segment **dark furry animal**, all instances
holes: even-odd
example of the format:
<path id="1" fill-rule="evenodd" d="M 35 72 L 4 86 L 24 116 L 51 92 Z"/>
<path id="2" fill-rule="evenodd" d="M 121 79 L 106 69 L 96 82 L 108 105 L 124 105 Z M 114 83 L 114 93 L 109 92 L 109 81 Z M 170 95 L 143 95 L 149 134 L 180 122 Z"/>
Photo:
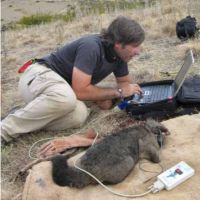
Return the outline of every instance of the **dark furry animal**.
<path id="1" fill-rule="evenodd" d="M 92 174 L 96 177 L 102 182 L 108 184 L 115 184 L 121 182 L 132 171 L 139 159 L 139 158 L 144 157 L 156 163 L 160 162 L 159 153 L 159 146 L 157 136 L 162 137 L 162 143 L 164 135 L 160 132 L 167 132 L 167 129 L 157 122 L 151 120 L 146 122 L 146 124 L 129 128 L 122 130 L 117 133 L 107 136 L 100 142 L 90 147 L 84 155 L 80 159 L 78 166 L 86 170 Z M 55 183 L 61 186 L 67 186 L 81 188 L 90 184 L 97 183 L 94 179 L 85 173 L 74 167 L 67 164 L 66 157 L 60 155 L 56 157 L 52 160 L 53 164 L 52 175 Z"/>

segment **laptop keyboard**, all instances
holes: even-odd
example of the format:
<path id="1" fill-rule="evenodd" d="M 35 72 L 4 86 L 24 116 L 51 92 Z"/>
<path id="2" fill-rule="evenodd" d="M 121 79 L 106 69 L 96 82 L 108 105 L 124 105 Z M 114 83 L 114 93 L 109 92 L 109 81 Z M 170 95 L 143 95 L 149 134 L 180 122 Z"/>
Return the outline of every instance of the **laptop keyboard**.
<path id="1" fill-rule="evenodd" d="M 155 102 L 166 99 L 169 97 L 170 91 L 170 85 L 161 85 L 157 86 L 154 86 L 149 88 L 147 87 L 143 88 L 143 93 L 144 91 L 143 95 L 135 95 L 133 99 L 135 102 L 142 103 L 148 103 Z"/>
<path id="2" fill-rule="evenodd" d="M 156 86 L 152 88 L 151 93 L 152 91 L 151 95 L 147 96 L 147 102 L 155 102 L 160 100 L 165 99 L 168 97 L 168 92 L 169 86 L 165 85 L 163 86 Z"/>

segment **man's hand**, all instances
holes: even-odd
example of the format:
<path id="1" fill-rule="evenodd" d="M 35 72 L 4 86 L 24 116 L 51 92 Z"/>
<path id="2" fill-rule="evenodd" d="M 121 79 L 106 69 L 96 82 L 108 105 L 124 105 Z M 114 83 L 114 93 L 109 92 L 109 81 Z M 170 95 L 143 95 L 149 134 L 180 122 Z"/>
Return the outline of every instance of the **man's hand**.
<path id="1" fill-rule="evenodd" d="M 126 83 L 123 84 L 122 82 L 119 86 L 122 90 L 122 96 L 125 97 L 132 96 L 130 95 L 137 94 L 141 94 L 143 93 L 142 90 L 138 84 L 134 84 Z"/>
<path id="2" fill-rule="evenodd" d="M 97 106 L 101 109 L 103 110 L 107 110 L 112 108 L 113 105 L 112 100 L 103 100 L 101 101 L 96 101 Z"/>
<path id="3" fill-rule="evenodd" d="M 49 141 L 42 145 L 38 153 L 40 158 L 44 158 L 50 156 L 55 155 L 72 148 L 77 147 L 86 147 L 92 145 L 96 136 L 97 136 L 95 131 L 93 130 L 95 129 L 89 129 L 82 135 L 73 135 L 65 137 L 54 139 Z M 101 139 L 98 137 L 96 141 L 97 144 Z"/>
<path id="4" fill-rule="evenodd" d="M 116 77 L 117 85 L 118 83 L 118 88 L 122 89 L 122 96 L 125 97 L 132 96 L 130 95 L 137 94 L 141 94 L 143 93 L 142 90 L 138 84 L 133 84 L 130 75 L 125 75 L 127 76 L 120 77 Z"/>

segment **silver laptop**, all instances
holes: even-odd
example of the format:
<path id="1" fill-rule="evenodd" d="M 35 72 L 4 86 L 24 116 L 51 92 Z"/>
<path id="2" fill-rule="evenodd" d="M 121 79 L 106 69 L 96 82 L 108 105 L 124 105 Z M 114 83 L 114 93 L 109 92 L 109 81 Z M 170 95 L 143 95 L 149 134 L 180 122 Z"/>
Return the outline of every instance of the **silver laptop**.
<path id="1" fill-rule="evenodd" d="M 186 54 L 184 61 L 184 62 L 175 79 L 171 84 L 151 85 L 146 86 L 142 87 L 143 93 L 142 95 L 134 95 L 132 99 L 128 101 L 131 103 L 141 104 L 152 103 L 168 99 L 171 99 L 175 97 L 179 91 L 183 83 L 190 68 L 194 62 L 194 60 L 192 50 L 189 50 Z"/>

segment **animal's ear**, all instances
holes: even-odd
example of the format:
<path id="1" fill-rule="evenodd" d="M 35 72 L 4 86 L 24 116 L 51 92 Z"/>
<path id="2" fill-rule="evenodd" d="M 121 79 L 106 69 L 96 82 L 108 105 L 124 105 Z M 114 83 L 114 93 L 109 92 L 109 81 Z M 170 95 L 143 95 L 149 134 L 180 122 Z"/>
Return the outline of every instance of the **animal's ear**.
<path id="1" fill-rule="evenodd" d="M 169 131 L 165 126 L 158 122 L 152 119 L 147 119 L 146 124 L 146 125 L 154 134 L 159 135 L 161 133 L 165 133 L 163 134 L 168 135 L 170 134 Z"/>
<path id="2" fill-rule="evenodd" d="M 170 134 L 169 130 L 163 125 L 161 123 L 159 127 L 158 127 L 162 133 L 166 134 L 164 135 L 169 135 Z"/>
<path id="3" fill-rule="evenodd" d="M 156 147 L 152 145 L 151 147 L 150 145 L 149 152 L 149 156 L 151 161 L 155 163 L 161 162 L 160 161 L 160 156 L 159 151 Z"/>

